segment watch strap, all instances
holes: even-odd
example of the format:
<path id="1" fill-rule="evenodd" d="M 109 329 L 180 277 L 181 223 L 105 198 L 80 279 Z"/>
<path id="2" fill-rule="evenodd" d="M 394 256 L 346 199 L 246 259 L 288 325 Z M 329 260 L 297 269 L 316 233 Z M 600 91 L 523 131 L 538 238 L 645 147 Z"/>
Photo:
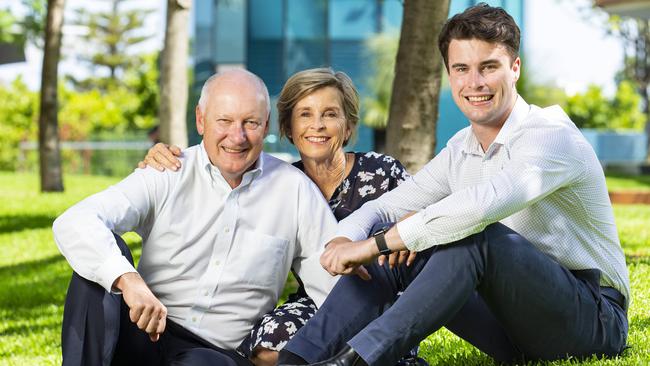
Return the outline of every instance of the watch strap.
<path id="1" fill-rule="evenodd" d="M 380 230 L 380 231 L 374 234 L 373 236 L 378 249 L 380 255 L 388 255 L 392 253 L 392 252 L 388 247 L 385 238 L 385 234 L 386 230 Z"/>

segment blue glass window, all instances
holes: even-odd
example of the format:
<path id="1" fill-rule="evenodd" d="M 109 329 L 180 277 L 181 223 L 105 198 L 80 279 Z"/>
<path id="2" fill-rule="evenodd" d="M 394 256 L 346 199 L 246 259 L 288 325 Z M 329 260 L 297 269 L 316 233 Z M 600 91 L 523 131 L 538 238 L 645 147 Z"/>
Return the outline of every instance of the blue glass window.
<path id="1" fill-rule="evenodd" d="M 329 34 L 331 39 L 336 40 L 361 40 L 370 36 L 377 31 L 377 9 L 375 1 L 357 0 L 330 0 L 329 17 Z"/>
<path id="2" fill-rule="evenodd" d="M 249 27 L 250 37 L 257 40 L 264 39 L 282 39 L 283 5 L 283 0 L 249 0 Z"/>

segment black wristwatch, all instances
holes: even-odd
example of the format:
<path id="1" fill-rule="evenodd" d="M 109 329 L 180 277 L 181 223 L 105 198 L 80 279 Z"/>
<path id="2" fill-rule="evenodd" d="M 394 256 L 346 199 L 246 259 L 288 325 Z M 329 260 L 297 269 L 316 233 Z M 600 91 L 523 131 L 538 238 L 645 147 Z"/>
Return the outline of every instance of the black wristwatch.
<path id="1" fill-rule="evenodd" d="M 390 229 L 388 228 L 379 231 L 373 234 L 374 239 L 378 249 L 380 255 L 388 255 L 392 253 L 391 249 L 388 248 L 387 245 L 385 238 L 385 233 Z"/>

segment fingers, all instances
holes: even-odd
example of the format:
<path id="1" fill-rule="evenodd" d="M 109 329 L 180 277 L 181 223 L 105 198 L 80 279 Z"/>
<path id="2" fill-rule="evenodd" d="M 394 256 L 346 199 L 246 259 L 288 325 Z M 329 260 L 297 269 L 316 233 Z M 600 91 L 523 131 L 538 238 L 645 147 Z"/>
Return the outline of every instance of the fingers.
<path id="1" fill-rule="evenodd" d="M 180 147 L 174 145 L 170 145 L 169 148 L 173 155 L 177 157 L 181 156 L 181 151 L 182 151 Z M 180 163 L 178 166 L 180 167 Z"/>
<path id="2" fill-rule="evenodd" d="M 372 277 L 364 266 L 359 266 L 355 269 L 355 273 L 361 278 L 366 281 L 371 280 Z"/>
<path id="3" fill-rule="evenodd" d="M 417 253 L 418 252 L 412 251 L 411 251 L 408 257 L 406 264 L 406 266 L 410 266 L 414 261 L 416 257 Z"/>
<path id="4" fill-rule="evenodd" d="M 147 165 L 146 164 L 144 161 L 140 161 L 137 166 L 138 166 L 138 168 L 142 169 L 146 168 Z"/>
<path id="5" fill-rule="evenodd" d="M 378 256 L 378 265 L 382 266 L 388 261 L 389 266 L 391 269 L 398 265 L 405 264 L 409 267 L 413 262 L 415 260 L 416 252 L 411 252 L 407 250 L 395 252 L 387 256 Z"/>
<path id="6" fill-rule="evenodd" d="M 144 310 L 144 307 L 140 306 L 134 306 L 130 308 L 129 314 L 131 322 L 135 323 L 139 323 L 138 322 Z"/>
<path id="7" fill-rule="evenodd" d="M 379 266 L 383 266 L 387 259 L 388 258 L 384 255 L 381 255 L 377 258 Z"/>
<path id="8" fill-rule="evenodd" d="M 151 148 L 149 150 L 144 160 L 144 165 L 148 165 L 157 170 L 162 171 L 169 169 L 176 172 L 180 167 L 182 165 L 176 156 L 180 156 L 182 152 L 180 148 L 176 146 L 171 146 L 161 143 L 157 143 Z"/>
<path id="9" fill-rule="evenodd" d="M 399 252 L 392 252 L 388 257 L 389 266 L 391 269 L 394 268 L 397 263 L 399 254 Z"/>
<path id="10" fill-rule="evenodd" d="M 151 157 L 159 163 L 166 168 L 170 169 L 174 172 L 180 168 L 180 163 L 178 160 L 169 150 L 165 149 L 165 150 L 161 152 L 157 152 Z"/>
<path id="11" fill-rule="evenodd" d="M 149 334 L 150 339 L 154 342 L 158 341 L 159 335 L 163 333 L 166 327 L 166 320 L 167 312 L 166 307 L 160 303 L 156 304 L 147 304 L 149 305 L 135 307 L 131 309 L 130 314 L 131 321 L 136 324 L 138 328 Z"/>
<path id="12" fill-rule="evenodd" d="M 163 315 L 161 315 L 161 319 L 156 330 L 156 333 L 161 334 L 165 331 L 166 327 L 166 318 L 167 314 L 166 307 Z"/>
<path id="13" fill-rule="evenodd" d="M 400 251 L 398 255 L 398 264 L 400 265 L 406 262 L 407 262 L 408 257 L 409 259 L 410 252 L 406 250 L 402 251 Z"/>
<path id="14" fill-rule="evenodd" d="M 145 166 L 149 166 L 161 172 L 165 170 L 165 168 L 155 160 L 152 156 L 153 153 L 150 152 L 145 158 L 144 161 Z"/>
<path id="15" fill-rule="evenodd" d="M 154 309 L 150 307 L 145 307 L 142 312 L 137 322 L 135 322 L 139 329 L 146 331 L 148 326 L 150 322 L 155 321 L 152 316 L 152 311 L 153 313 Z M 147 332 L 150 333 L 152 332 Z"/>
<path id="16" fill-rule="evenodd" d="M 176 146 L 159 143 L 152 148 L 153 151 L 150 150 L 150 153 L 153 152 L 152 156 L 156 161 L 164 166 L 169 169 L 175 171 L 181 166 L 180 162 L 175 156 L 180 156 L 181 152 L 180 148 Z"/>

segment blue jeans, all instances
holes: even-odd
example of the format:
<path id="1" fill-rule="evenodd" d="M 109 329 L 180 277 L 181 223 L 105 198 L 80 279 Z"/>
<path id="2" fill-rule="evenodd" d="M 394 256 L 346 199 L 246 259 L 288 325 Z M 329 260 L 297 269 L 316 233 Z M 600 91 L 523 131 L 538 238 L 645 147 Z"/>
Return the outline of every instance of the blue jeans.
<path id="1" fill-rule="evenodd" d="M 434 247 L 418 254 L 415 262 L 410 267 L 400 266 L 392 270 L 373 263 L 367 267 L 373 280 L 365 281 L 356 276 L 344 276 L 315 315 L 284 348 L 310 362 L 316 362 L 334 356 L 347 342 L 369 365 L 392 365 L 407 351 L 427 336 L 444 326 L 499 362 L 560 359 L 568 356 L 585 357 L 592 355 L 617 355 L 624 349 L 628 330 L 624 300 L 617 290 L 599 287 L 600 270 L 570 271 L 540 251 L 524 238 L 498 222 L 489 226 L 482 232 L 448 245 Z M 404 290 L 401 296 L 395 297 L 400 290 Z"/>

